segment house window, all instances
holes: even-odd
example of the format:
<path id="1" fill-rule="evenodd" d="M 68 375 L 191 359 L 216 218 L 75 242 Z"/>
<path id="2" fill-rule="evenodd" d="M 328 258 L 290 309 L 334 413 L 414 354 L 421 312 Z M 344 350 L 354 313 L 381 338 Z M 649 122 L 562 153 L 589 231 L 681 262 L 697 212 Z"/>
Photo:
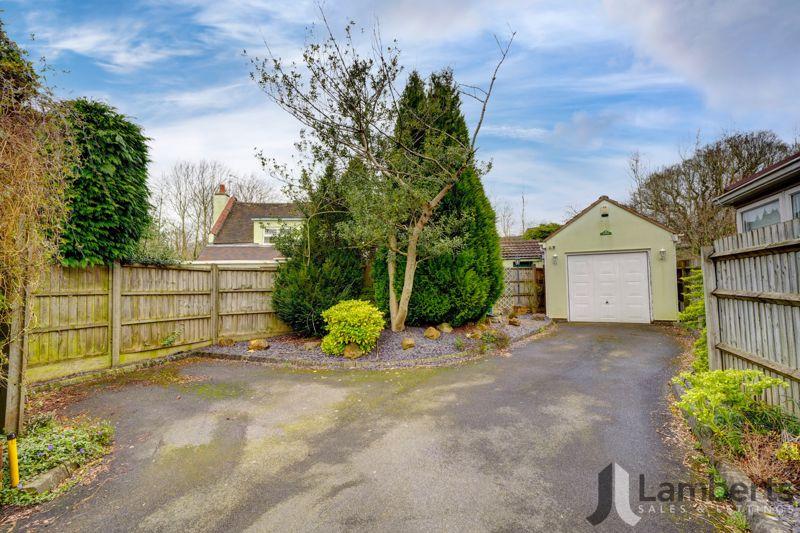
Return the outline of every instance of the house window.
<path id="1" fill-rule="evenodd" d="M 795 193 L 791 196 L 792 210 L 792 218 L 800 218 L 800 192 Z"/>
<path id="2" fill-rule="evenodd" d="M 780 211 L 780 202 L 777 198 L 769 203 L 741 212 L 743 231 L 749 231 L 769 225 L 776 224 L 781 222 Z"/>
<path id="3" fill-rule="evenodd" d="M 531 260 L 516 260 L 512 263 L 514 267 L 532 267 L 533 265 L 533 261 Z"/>
<path id="4" fill-rule="evenodd" d="M 275 238 L 278 234 L 278 230 L 271 228 L 266 228 L 266 226 L 263 230 L 263 244 L 272 244 Z"/>

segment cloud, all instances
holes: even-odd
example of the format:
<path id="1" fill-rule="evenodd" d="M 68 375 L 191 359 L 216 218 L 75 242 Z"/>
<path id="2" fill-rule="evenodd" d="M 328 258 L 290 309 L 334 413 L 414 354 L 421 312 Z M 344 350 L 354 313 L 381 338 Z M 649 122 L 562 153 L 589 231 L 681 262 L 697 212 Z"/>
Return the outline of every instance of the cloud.
<path id="1" fill-rule="evenodd" d="M 97 21 L 80 25 L 69 24 L 64 27 L 48 25 L 44 26 L 32 26 L 45 53 L 53 61 L 65 52 L 70 52 L 93 58 L 105 69 L 117 73 L 128 73 L 172 57 L 191 55 L 191 50 L 176 47 L 142 36 L 147 25 L 138 21 L 117 21 L 113 23 L 105 23 Z M 36 21 L 38 17 L 29 17 Z"/>
<path id="2" fill-rule="evenodd" d="M 794 0 L 766 0 L 755 2 L 748 0 L 732 0 L 724 2 L 709 0 L 690 2 L 663 0 L 640 2 L 636 0 L 604 0 L 605 7 L 614 20 L 630 30 L 638 52 L 662 64 L 699 89 L 715 108 L 727 108 L 734 112 L 770 111 L 780 113 L 800 111 L 797 89 L 800 84 L 800 71 L 797 67 L 797 51 L 800 47 L 800 10 Z"/>
<path id="3" fill-rule="evenodd" d="M 265 100 L 263 105 L 254 105 L 250 107 L 173 120 L 166 123 L 144 123 L 145 135 L 151 138 L 151 159 L 150 174 L 156 176 L 168 171 L 174 163 L 183 160 L 217 160 L 239 173 L 261 172 L 261 166 L 255 155 L 258 148 L 268 157 L 274 157 L 282 161 L 289 161 L 294 152 L 292 142 L 298 136 L 299 124 L 280 110 L 267 104 Z"/>

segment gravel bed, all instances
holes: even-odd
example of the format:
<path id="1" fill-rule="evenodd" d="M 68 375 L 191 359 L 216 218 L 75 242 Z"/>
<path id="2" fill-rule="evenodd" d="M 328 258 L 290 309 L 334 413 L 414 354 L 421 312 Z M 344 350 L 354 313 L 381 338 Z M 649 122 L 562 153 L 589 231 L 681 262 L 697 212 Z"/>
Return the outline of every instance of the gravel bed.
<path id="1" fill-rule="evenodd" d="M 260 351 L 248 351 L 248 343 L 244 341 L 227 347 L 216 345 L 201 349 L 196 353 L 216 357 L 241 359 L 259 362 L 284 363 L 300 366 L 343 368 L 367 368 L 400 367 L 423 365 L 431 366 L 453 363 L 476 357 L 475 351 L 464 353 L 477 346 L 478 341 L 466 338 L 467 334 L 475 329 L 474 325 L 456 328 L 450 333 L 442 333 L 438 340 L 427 339 L 423 334 L 426 328 L 418 327 L 408 327 L 404 332 L 393 332 L 387 329 L 382 332 L 376 350 L 355 360 L 324 354 L 318 346 L 310 347 L 308 343 L 317 339 L 309 339 L 296 334 L 291 334 L 268 338 L 269 349 Z M 505 331 L 513 342 L 529 336 L 544 328 L 551 321 L 542 315 L 524 315 L 519 317 L 520 326 L 509 326 L 505 321 L 492 323 L 490 328 Z M 415 342 L 415 347 L 407 350 L 402 349 L 401 342 L 404 337 L 412 337 Z M 460 349 L 456 346 L 459 338 L 463 344 Z"/>
<path id="2" fill-rule="evenodd" d="M 778 499 L 771 502 L 781 522 L 783 522 L 794 533 L 800 533 L 800 495 L 794 495 L 791 503 Z"/>

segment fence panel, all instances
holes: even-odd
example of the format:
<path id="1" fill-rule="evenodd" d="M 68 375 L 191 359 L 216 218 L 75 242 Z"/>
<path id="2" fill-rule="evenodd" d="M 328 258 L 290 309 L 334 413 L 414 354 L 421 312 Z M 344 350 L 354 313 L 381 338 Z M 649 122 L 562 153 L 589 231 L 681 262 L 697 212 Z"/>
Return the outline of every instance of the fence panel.
<path id="1" fill-rule="evenodd" d="M 289 331 L 288 327 L 279 320 L 272 305 L 272 294 L 277 269 L 273 266 L 247 269 L 220 267 L 219 272 L 218 299 L 219 327 L 218 337 L 247 338 L 268 331 L 275 333 Z"/>
<path id="2" fill-rule="evenodd" d="M 782 405 L 791 412 L 800 415 L 800 219 L 716 240 L 714 246 L 704 252 L 704 273 L 708 313 L 710 360 L 711 369 L 743 369 L 756 368 L 788 382 L 789 388 L 768 391 L 765 396 L 770 403 Z"/>
<path id="3" fill-rule="evenodd" d="M 509 311 L 515 306 L 523 306 L 531 308 L 533 312 L 544 312 L 544 269 L 531 267 L 509 267 L 504 269 L 504 292 L 494 306 L 494 313 L 505 313 Z"/>
<path id="4" fill-rule="evenodd" d="M 120 269 L 122 277 L 120 307 L 120 346 L 119 363 L 124 364 L 185 350 L 211 341 L 211 267 L 197 268 L 159 268 L 139 266 L 125 266 Z"/>
<path id="5" fill-rule="evenodd" d="M 42 282 L 37 291 L 31 295 L 28 303 L 29 315 L 29 327 L 27 335 L 27 379 L 34 381 L 45 380 L 57 375 L 101 369 L 110 367 L 110 275 L 108 267 L 94 267 L 83 269 L 52 267 L 47 275 L 42 276 Z"/>

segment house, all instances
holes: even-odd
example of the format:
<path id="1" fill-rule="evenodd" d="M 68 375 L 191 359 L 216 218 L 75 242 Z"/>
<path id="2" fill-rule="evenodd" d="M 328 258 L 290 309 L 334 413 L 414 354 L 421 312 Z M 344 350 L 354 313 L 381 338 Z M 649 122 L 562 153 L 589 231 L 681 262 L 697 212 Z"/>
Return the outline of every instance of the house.
<path id="1" fill-rule="evenodd" d="M 505 268 L 518 267 L 537 267 L 541 268 L 543 265 L 543 249 L 541 243 L 536 241 L 519 237 L 504 237 L 500 239 L 501 254 Z"/>
<path id="2" fill-rule="evenodd" d="M 677 320 L 678 310 L 676 263 L 676 236 L 669 228 L 605 196 L 598 199 L 543 241 L 545 249 L 546 313 L 553 319 L 586 322 L 618 322 L 645 323 Z"/>
<path id="3" fill-rule="evenodd" d="M 282 230 L 302 225 L 303 216 L 294 203 L 254 203 L 240 202 L 234 197 L 227 194 L 225 186 L 221 184 L 213 199 L 213 215 L 214 223 L 208 238 L 209 244 L 202 250 L 194 264 L 254 264 L 271 263 L 282 259 L 280 252 L 273 246 L 273 240 Z"/>
<path id="4" fill-rule="evenodd" d="M 738 232 L 741 233 L 800 217 L 800 152 L 767 167 L 761 171 L 730 184 L 716 200 L 718 204 L 734 208 L 736 212 L 736 223 Z"/>

